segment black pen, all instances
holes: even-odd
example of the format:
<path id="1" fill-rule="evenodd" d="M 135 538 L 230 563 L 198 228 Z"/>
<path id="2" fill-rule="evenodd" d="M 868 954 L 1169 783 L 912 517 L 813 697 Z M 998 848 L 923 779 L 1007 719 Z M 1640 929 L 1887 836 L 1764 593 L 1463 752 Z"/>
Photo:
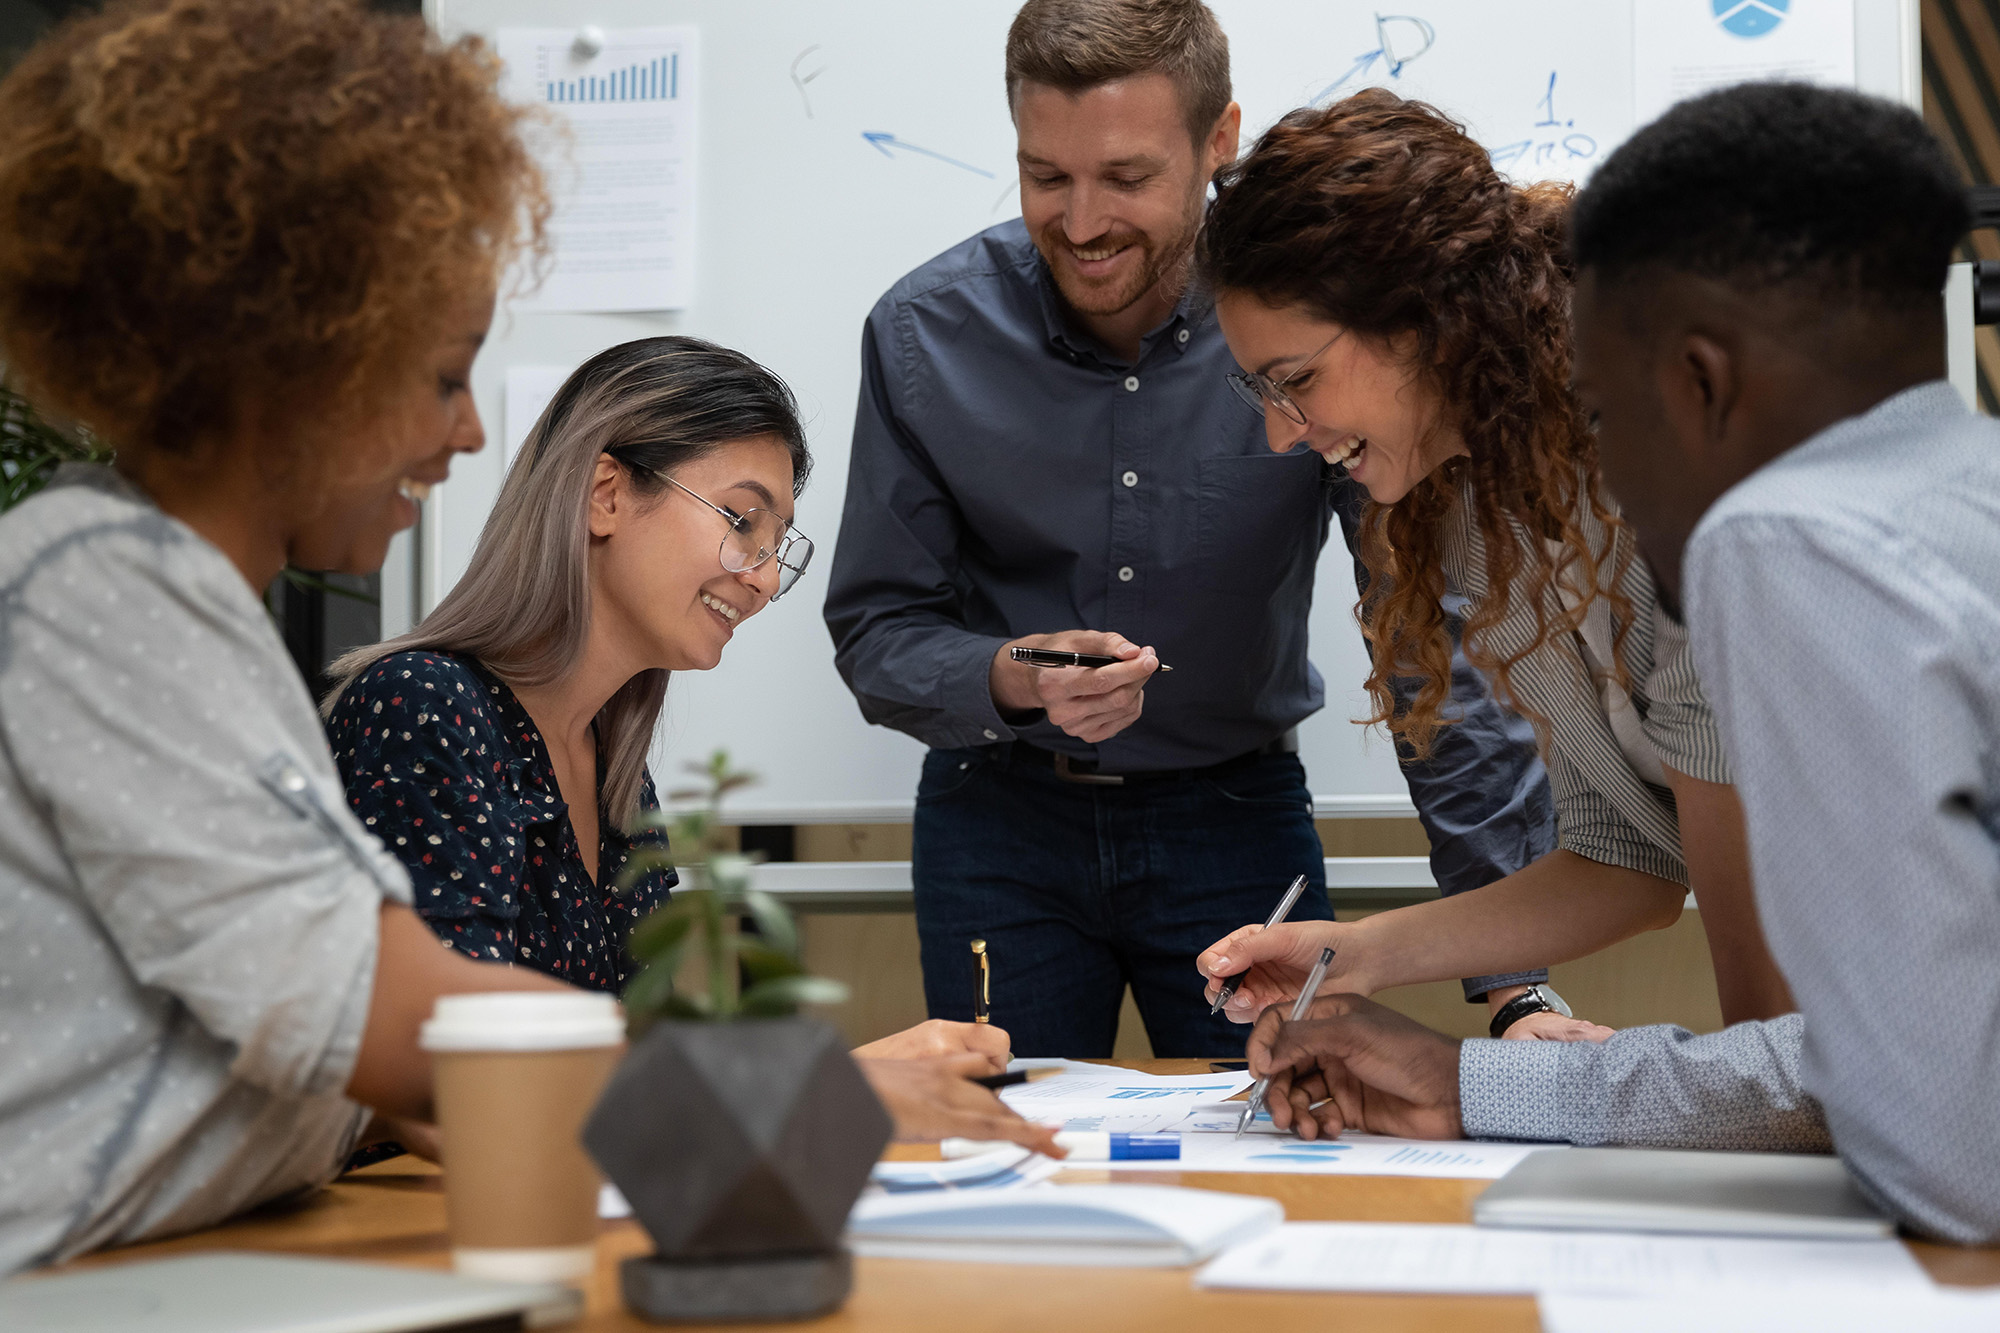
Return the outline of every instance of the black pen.
<path id="1" fill-rule="evenodd" d="M 1130 660 L 1113 656 L 1015 646 L 1010 651 L 1011 660 L 1033 666 L 1045 668 L 1079 667 L 1098 668 L 1114 665 Z M 1162 663 L 1156 669 L 1160 672 L 1171 672 L 1174 668 Z"/>
<path id="2" fill-rule="evenodd" d="M 990 968 L 985 939 L 976 939 L 971 942 L 971 950 L 974 957 L 975 981 L 975 991 L 973 1009 L 973 1023 L 978 1024 L 990 1024 Z"/>

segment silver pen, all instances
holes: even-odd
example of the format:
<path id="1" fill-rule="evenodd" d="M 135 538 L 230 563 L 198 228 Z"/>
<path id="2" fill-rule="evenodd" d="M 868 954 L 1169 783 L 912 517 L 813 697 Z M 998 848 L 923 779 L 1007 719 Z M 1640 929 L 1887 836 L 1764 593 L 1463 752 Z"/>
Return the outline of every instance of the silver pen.
<path id="1" fill-rule="evenodd" d="M 1333 947 L 1329 946 L 1324 948 L 1318 960 L 1309 973 L 1289 1015 L 1289 1021 L 1296 1022 L 1304 1017 L 1335 954 Z M 1263 1107 L 1270 1080 L 1262 1077 L 1253 1084 L 1235 1133 L 1235 1138 L 1239 1139 Z"/>
<path id="2" fill-rule="evenodd" d="M 1294 880 L 1277 906 L 1266 921 L 1264 928 L 1268 930 L 1284 921 L 1307 885 L 1307 876 L 1299 875 Z M 1244 971 L 1226 979 L 1210 1009 L 1211 1016 L 1219 1012 L 1233 995 L 1247 973 L 1247 967 Z"/>

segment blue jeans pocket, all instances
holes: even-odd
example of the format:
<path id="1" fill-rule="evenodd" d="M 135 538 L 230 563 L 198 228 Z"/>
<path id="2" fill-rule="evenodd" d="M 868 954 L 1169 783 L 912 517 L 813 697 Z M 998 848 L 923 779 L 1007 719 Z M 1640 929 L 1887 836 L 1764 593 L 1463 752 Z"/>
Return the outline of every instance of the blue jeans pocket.
<path id="1" fill-rule="evenodd" d="M 987 755 L 976 749 L 931 749 L 925 756 L 916 797 L 916 804 L 923 805 L 946 800 L 960 794 L 979 777 L 991 761 Z"/>
<path id="2" fill-rule="evenodd" d="M 1207 776 L 1200 781 L 1213 793 L 1235 806 L 1250 808 L 1260 807 L 1295 812 L 1302 808 L 1311 809 L 1311 796 L 1307 789 L 1302 765 L 1294 755 L 1269 757 L 1225 774 Z"/>

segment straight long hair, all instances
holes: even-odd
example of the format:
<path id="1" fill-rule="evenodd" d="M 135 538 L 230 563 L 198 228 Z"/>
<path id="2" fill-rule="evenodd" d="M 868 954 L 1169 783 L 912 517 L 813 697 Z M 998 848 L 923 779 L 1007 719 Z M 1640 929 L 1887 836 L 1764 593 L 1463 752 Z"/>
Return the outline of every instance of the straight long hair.
<path id="1" fill-rule="evenodd" d="M 663 477 L 729 443 L 757 437 L 779 439 L 791 455 L 795 495 L 804 487 L 811 461 L 793 394 L 778 376 L 743 354 L 686 336 L 634 340 L 599 353 L 570 376 L 537 421 L 510 470 L 463 578 L 412 631 L 343 655 L 328 670 L 335 683 L 321 707 L 329 715 L 346 687 L 376 662 L 395 653 L 426 650 L 470 657 L 511 686 L 538 688 L 562 680 L 577 668 L 587 640 L 591 614 L 589 504 L 597 459 L 608 454 L 626 469 L 637 492 L 650 504 L 668 487 Z M 671 673 L 649 668 L 633 676 L 605 703 L 594 720 L 602 767 L 601 809 L 618 827 L 631 830 L 637 813 L 644 767 Z"/>

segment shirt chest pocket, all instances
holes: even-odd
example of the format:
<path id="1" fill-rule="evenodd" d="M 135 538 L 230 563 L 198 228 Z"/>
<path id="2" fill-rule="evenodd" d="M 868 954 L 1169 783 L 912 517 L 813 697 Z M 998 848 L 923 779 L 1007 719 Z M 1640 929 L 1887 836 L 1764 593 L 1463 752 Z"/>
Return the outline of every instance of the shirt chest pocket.
<path id="1" fill-rule="evenodd" d="M 1200 587 L 1268 594 L 1299 569 L 1315 565 L 1328 525 L 1323 464 L 1315 454 L 1285 455 L 1265 454 L 1200 459 L 1196 538 L 1196 574 Z"/>

